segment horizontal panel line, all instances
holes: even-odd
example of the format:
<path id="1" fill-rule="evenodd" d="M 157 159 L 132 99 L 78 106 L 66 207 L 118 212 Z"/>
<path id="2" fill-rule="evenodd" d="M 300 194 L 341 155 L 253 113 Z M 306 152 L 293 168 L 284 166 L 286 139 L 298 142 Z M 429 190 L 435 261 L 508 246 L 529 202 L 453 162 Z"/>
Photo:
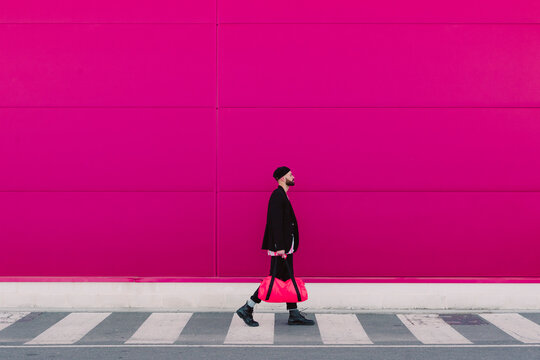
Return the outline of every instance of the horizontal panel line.
<path id="1" fill-rule="evenodd" d="M 218 22 L 218 24 L 225 25 L 462 25 L 460 24 L 467 25 L 540 25 L 540 22 L 466 22 Z"/>
<path id="2" fill-rule="evenodd" d="M 279 109 L 540 109 L 540 106 L 536 107 L 507 107 L 495 107 L 497 106 L 487 107 L 457 106 L 453 107 L 447 106 L 377 106 L 361 106 L 323 107 L 319 106 L 315 107 L 303 106 L 291 106 L 287 107 L 281 106 L 222 106 L 218 107 L 210 106 L 0 106 L 0 109 L 23 109 L 27 108 L 34 109 L 46 109 L 79 108 L 83 109 L 102 108 L 106 109 L 111 108 L 163 108 L 182 109 L 180 108 L 207 109 Z"/>
<path id="3" fill-rule="evenodd" d="M 334 190 L 330 191 L 324 190 L 295 190 L 294 193 L 362 193 L 390 193 L 394 192 L 403 193 L 448 193 L 446 192 L 453 193 L 453 192 L 460 193 L 470 193 L 468 192 L 481 193 L 535 193 L 540 192 L 540 190 L 472 190 Z M 274 190 L 274 187 L 270 190 L 225 190 L 220 190 L 217 192 L 226 193 L 249 193 L 251 192 L 258 193 L 262 192 L 263 193 L 269 192 Z"/>
<path id="4" fill-rule="evenodd" d="M 324 190 L 295 190 L 294 193 L 538 193 L 540 190 L 457 190 L 334 190 L 330 191 Z M 152 192 L 179 193 L 189 192 L 202 193 L 214 193 L 214 190 L 203 191 L 195 190 L 0 190 L 0 193 L 23 193 L 27 192 L 38 193 L 47 193 L 51 192 L 66 193 L 84 193 L 88 192 L 109 193 L 148 193 Z M 268 193 L 274 190 L 274 188 L 267 190 L 219 190 L 218 193 Z"/>
<path id="5" fill-rule="evenodd" d="M 217 109 L 536 109 L 540 108 L 540 106 L 536 107 L 521 107 L 517 106 L 513 107 L 509 106 L 502 107 L 492 106 L 488 107 L 474 106 L 457 106 L 453 107 L 447 106 L 378 106 L 352 106 L 332 107 L 330 106 L 326 107 L 316 106 L 318 107 L 298 106 L 274 106 L 276 107 L 268 106 L 221 106 Z"/>
<path id="6" fill-rule="evenodd" d="M 0 22 L 0 25 L 110 25 L 108 24 L 117 25 L 216 25 L 216 22 Z"/>
<path id="7" fill-rule="evenodd" d="M 217 107 L 211 106 L 0 106 L 0 109 L 217 109 L 215 110 L 224 109 L 540 109 L 540 106 L 221 106 Z"/>
<path id="8" fill-rule="evenodd" d="M 155 192 L 176 193 L 213 193 L 216 191 L 210 190 L 206 191 L 190 190 L 180 190 L 176 191 L 160 190 L 107 190 L 72 190 L 74 191 L 66 190 L 68 191 L 60 190 L 7 190 L 0 190 L 0 193 L 62 193 L 116 193 L 151 193 Z"/>
<path id="9" fill-rule="evenodd" d="M 42 109 L 55 108 L 183 108 L 206 109 L 218 109 L 214 106 L 0 106 L 0 109 L 17 109 L 22 108 L 22 109 L 26 108 L 39 109 L 44 108 Z"/>
<path id="10" fill-rule="evenodd" d="M 85 25 L 157 25 L 540 25 L 540 22 L 535 23 L 527 22 L 216 22 L 132 22 L 0 22 L 0 25 Z"/>

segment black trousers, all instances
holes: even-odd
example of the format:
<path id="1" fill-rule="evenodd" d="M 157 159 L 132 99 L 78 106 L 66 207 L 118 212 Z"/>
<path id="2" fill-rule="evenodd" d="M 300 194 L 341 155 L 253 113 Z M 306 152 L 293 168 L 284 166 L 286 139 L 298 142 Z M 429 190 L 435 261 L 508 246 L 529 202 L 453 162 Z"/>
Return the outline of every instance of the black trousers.
<path id="1" fill-rule="evenodd" d="M 271 261 L 271 263 L 269 275 L 272 275 L 274 270 L 274 264 L 277 264 L 277 269 L 276 278 L 285 281 L 290 279 L 289 273 L 286 266 L 285 262 L 287 262 L 294 277 L 293 262 L 293 254 L 288 254 L 286 259 L 284 259 L 280 256 L 275 256 L 277 259 L 277 261 Z M 258 287 L 250 299 L 256 303 L 260 303 L 261 301 L 258 296 Z M 286 303 L 287 310 L 296 309 L 297 307 L 297 303 Z"/>

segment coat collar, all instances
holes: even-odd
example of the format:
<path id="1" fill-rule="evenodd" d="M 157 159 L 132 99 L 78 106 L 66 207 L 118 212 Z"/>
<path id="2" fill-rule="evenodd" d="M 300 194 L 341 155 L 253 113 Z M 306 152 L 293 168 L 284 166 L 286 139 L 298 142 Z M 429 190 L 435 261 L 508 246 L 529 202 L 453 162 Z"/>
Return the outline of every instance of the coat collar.
<path id="1" fill-rule="evenodd" d="M 288 199 L 289 199 L 287 193 L 284 188 L 280 185 L 278 185 L 278 188 L 280 188 L 282 192 L 286 197 Z"/>

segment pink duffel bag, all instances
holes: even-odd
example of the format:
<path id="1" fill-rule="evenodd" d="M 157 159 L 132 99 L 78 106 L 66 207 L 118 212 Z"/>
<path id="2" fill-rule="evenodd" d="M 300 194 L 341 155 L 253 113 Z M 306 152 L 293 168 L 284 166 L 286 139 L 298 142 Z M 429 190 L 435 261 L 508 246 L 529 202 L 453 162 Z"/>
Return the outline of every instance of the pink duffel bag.
<path id="1" fill-rule="evenodd" d="M 290 279 L 284 281 L 274 277 L 278 266 L 274 266 L 274 273 L 270 276 L 268 276 L 262 280 L 258 292 L 258 298 L 266 302 L 277 303 L 286 302 L 290 303 L 301 302 L 308 299 L 308 295 L 303 280 L 299 278 L 295 278 L 290 269 L 289 264 L 285 261 L 289 273 Z M 277 256 L 274 256 L 272 261 L 278 261 Z"/>

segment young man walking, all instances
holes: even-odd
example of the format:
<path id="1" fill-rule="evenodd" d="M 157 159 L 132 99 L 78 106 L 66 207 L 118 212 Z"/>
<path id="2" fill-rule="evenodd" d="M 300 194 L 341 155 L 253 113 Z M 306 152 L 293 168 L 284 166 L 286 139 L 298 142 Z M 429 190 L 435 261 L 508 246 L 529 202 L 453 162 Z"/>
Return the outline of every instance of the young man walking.
<path id="1" fill-rule="evenodd" d="M 273 176 L 278 181 L 278 186 L 272 193 L 269 200 L 267 216 L 267 221 L 263 240 L 262 249 L 267 250 L 268 254 L 277 260 L 271 261 L 270 274 L 271 276 L 274 270 L 274 266 L 277 266 L 276 278 L 286 281 L 290 278 L 285 261 L 289 264 L 291 271 L 294 275 L 293 264 L 293 253 L 297 251 L 299 243 L 297 221 L 291 204 L 287 195 L 290 186 L 294 186 L 294 177 L 290 169 L 285 166 L 281 166 L 274 171 Z M 236 311 L 239 317 L 243 319 L 248 326 L 258 326 L 259 324 L 253 318 L 253 310 L 255 305 L 261 302 L 258 296 L 258 287 L 247 303 Z M 313 325 L 315 321 L 307 319 L 298 311 L 296 303 L 287 303 L 286 307 L 289 312 L 288 325 Z"/>

